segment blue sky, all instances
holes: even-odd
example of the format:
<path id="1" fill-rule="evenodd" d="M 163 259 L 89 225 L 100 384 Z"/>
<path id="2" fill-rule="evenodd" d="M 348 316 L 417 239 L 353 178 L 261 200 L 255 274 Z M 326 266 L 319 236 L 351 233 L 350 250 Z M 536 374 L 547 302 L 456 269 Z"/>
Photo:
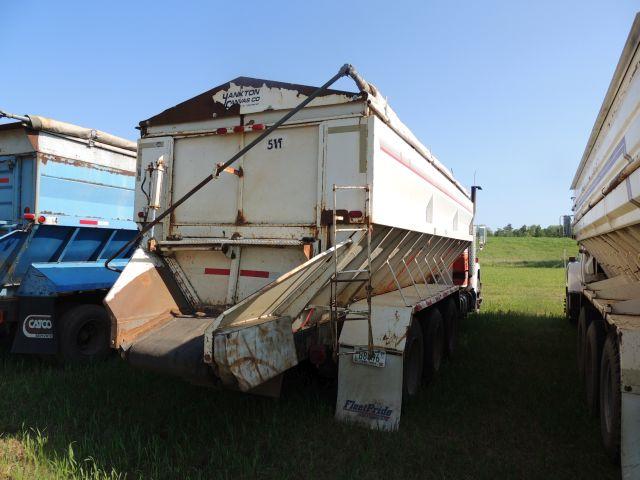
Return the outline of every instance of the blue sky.
<path id="1" fill-rule="evenodd" d="M 637 1 L 543 0 L 529 1 L 325 1 L 321 2 L 247 1 L 243 2 L 87 1 L 43 2 L 26 0 L 0 2 L 0 28 L 4 35 L 0 47 L 0 107 L 12 112 L 41 114 L 135 139 L 139 134 L 134 128 L 140 120 L 235 77 L 242 75 L 314 85 L 324 82 L 345 62 L 349 62 L 382 91 L 401 118 L 465 186 L 472 184 L 474 176 L 482 187 L 477 221 L 491 226 L 557 223 L 558 216 L 571 210 L 568 189 L 638 7 Z M 346 79 L 336 86 L 351 89 Z"/>

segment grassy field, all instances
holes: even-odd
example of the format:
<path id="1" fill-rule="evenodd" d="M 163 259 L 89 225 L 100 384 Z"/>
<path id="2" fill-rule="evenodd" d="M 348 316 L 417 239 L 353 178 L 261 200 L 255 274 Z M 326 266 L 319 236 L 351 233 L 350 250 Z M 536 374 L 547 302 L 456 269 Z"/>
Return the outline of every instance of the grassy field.
<path id="1" fill-rule="evenodd" d="M 291 376 L 284 396 L 278 401 L 198 388 L 170 378 L 132 370 L 116 358 L 101 365 L 61 369 L 32 358 L 0 356 L 0 478 L 293 478 L 355 478 L 359 479 L 406 478 L 466 479 L 617 478 L 620 471 L 609 464 L 600 446 L 598 421 L 588 417 L 574 362 L 574 330 L 561 315 L 563 290 L 562 251 L 574 249 L 574 243 L 560 239 L 513 239 L 491 238 L 481 255 L 485 300 L 482 313 L 465 319 L 457 357 L 444 365 L 435 383 L 426 388 L 404 408 L 400 432 L 390 434 L 370 431 L 334 422 L 330 390 L 303 375 Z"/>

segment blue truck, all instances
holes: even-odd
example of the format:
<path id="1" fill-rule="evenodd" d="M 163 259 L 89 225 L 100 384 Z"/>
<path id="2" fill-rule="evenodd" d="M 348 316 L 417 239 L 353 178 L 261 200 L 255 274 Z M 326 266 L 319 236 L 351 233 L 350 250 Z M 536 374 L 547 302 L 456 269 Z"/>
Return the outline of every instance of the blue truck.
<path id="1" fill-rule="evenodd" d="M 65 361 L 83 361 L 104 357 L 110 352 L 110 321 L 101 300 L 118 277 L 117 269 L 125 267 L 132 250 L 125 251 L 110 264 L 114 269 L 105 269 L 104 262 L 137 234 L 137 228 L 133 220 L 136 149 L 135 143 L 106 133 L 34 115 L 20 116 L 0 112 L 0 116 L 19 121 L 0 125 L 0 334 L 13 353 L 55 355 Z"/>

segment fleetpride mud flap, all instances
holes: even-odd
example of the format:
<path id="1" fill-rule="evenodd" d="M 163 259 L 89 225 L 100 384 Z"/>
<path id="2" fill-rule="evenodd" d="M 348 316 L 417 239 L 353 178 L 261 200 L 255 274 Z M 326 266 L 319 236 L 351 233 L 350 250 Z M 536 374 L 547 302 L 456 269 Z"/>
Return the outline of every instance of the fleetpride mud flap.
<path id="1" fill-rule="evenodd" d="M 340 346 L 340 351 L 338 385 L 338 392 L 335 416 L 337 420 L 359 424 L 368 428 L 393 431 L 398 429 L 401 415 L 402 397 L 403 355 L 385 352 L 384 366 L 379 366 L 357 363 L 353 347 Z M 361 354 L 359 358 L 367 358 Z"/>
<path id="2" fill-rule="evenodd" d="M 402 403 L 403 373 L 403 357 L 406 337 L 412 318 L 412 308 L 402 305 L 396 291 L 388 294 L 372 297 L 371 321 L 373 349 L 370 353 L 368 349 L 368 330 L 366 321 L 345 321 L 340 335 L 339 358 L 338 391 L 335 416 L 337 420 L 355 423 L 374 429 L 387 430 L 397 430 L 399 426 Z M 366 310 L 365 300 L 353 304 L 352 308 L 359 311 Z"/>

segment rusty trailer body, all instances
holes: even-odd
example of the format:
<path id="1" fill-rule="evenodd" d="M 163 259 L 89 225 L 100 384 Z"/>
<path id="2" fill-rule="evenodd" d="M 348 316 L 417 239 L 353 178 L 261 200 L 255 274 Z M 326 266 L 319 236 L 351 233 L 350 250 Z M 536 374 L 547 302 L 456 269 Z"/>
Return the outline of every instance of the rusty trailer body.
<path id="1" fill-rule="evenodd" d="M 310 360 L 322 370 L 338 363 L 340 391 L 337 417 L 389 429 L 398 428 L 404 377 L 408 369 L 420 377 L 423 357 L 407 369 L 407 334 L 414 335 L 433 304 L 448 312 L 452 326 L 458 314 L 475 309 L 479 301 L 476 262 L 456 273 L 451 265 L 472 245 L 474 206 L 469 194 L 399 120 L 376 88 L 358 78 L 359 92 L 326 90 L 228 168 L 149 230 L 143 243 L 105 300 L 112 315 L 112 342 L 133 365 L 168 372 L 197 382 L 212 383 L 253 393 L 278 394 L 282 374 L 303 360 Z M 144 224 L 179 201 L 201 177 L 238 152 L 317 90 L 313 87 L 240 77 L 169 109 L 141 123 L 138 159 L 136 209 Z M 395 383 L 384 384 L 386 375 Z"/>

